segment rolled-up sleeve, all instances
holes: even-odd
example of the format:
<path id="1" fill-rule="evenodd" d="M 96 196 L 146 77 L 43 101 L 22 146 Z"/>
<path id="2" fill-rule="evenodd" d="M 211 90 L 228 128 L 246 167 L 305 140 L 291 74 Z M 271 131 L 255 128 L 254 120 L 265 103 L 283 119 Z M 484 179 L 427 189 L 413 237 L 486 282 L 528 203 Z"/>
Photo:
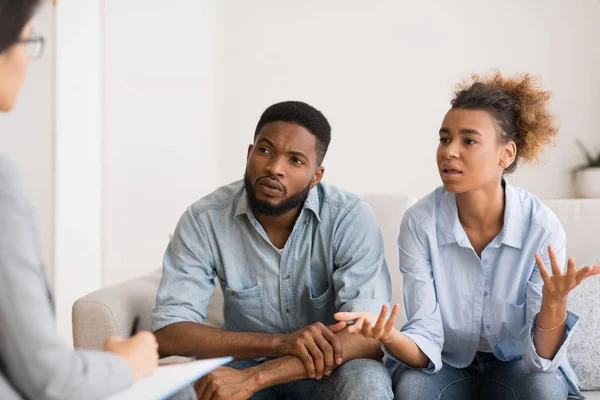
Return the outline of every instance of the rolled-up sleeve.
<path id="1" fill-rule="evenodd" d="M 152 320 L 152 330 L 155 331 L 177 322 L 192 322 L 201 323 L 207 316 L 209 301 L 215 286 L 214 280 L 215 276 L 212 253 L 204 231 L 196 219 L 192 209 L 188 208 L 181 218 L 165 253 L 163 261 L 163 274 L 157 294 L 156 305 L 153 311 Z"/>
<path id="2" fill-rule="evenodd" d="M 426 236 L 411 213 L 407 212 L 403 219 L 398 240 L 400 267 L 403 278 L 403 288 L 404 302 L 408 321 L 400 331 L 415 342 L 430 360 L 428 367 L 421 370 L 428 373 L 438 372 L 442 366 L 441 354 L 443 345 L 444 337 L 440 311 L 435 290 L 430 253 L 428 249 Z M 388 349 L 384 348 L 384 352 L 394 361 L 401 363 L 402 361 L 393 355 Z"/>
<path id="3" fill-rule="evenodd" d="M 534 341 L 536 322 L 541 308 L 543 283 L 537 263 L 527 284 L 526 295 L 526 323 L 521 332 L 521 341 L 523 349 L 523 355 L 524 361 L 528 368 L 533 372 L 553 372 L 557 370 L 559 366 L 567 361 L 567 351 L 572 336 L 571 332 L 578 324 L 579 318 L 575 313 L 567 312 L 565 336 L 564 341 L 552 360 L 546 359 L 540 356 L 537 352 Z M 566 237 L 559 223 L 551 237 L 540 251 L 544 263 L 547 267 L 548 273 L 552 274 L 549 256 L 547 249 L 548 245 L 552 245 L 557 249 L 556 256 L 557 260 L 564 270 L 566 267 Z"/>
<path id="4" fill-rule="evenodd" d="M 374 214 L 370 206 L 364 201 L 359 201 L 348 212 L 341 221 L 334 236 L 334 260 L 335 270 L 333 274 L 333 281 L 336 291 L 335 310 L 348 312 L 357 311 L 366 311 L 379 313 L 383 304 L 389 303 L 391 299 L 391 283 L 388 268 L 384 258 L 383 240 Z"/>

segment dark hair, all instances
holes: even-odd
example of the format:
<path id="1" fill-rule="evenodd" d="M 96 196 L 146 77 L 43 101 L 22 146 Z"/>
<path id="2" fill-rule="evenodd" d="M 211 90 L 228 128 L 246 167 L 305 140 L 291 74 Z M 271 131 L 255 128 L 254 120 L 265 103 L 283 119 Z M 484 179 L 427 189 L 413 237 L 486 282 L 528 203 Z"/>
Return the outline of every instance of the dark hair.
<path id="1" fill-rule="evenodd" d="M 317 144 L 316 143 L 317 161 L 319 165 L 322 163 L 329 145 L 331 136 L 331 128 L 329 123 L 325 117 L 320 111 L 305 103 L 297 101 L 286 101 L 271 105 L 263 113 L 256 127 L 254 138 L 256 139 L 263 126 L 269 123 L 278 121 L 289 122 L 296 124 L 303 127 L 313 134 L 316 138 Z"/>
<path id="2" fill-rule="evenodd" d="M 529 161 L 537 159 L 543 147 L 551 142 L 559 129 L 554 122 L 554 117 L 547 108 L 551 93 L 545 90 L 537 79 L 527 74 L 517 76 L 513 78 L 503 78 L 500 72 L 495 72 L 491 76 L 483 77 L 474 74 L 471 79 L 459 84 L 459 88 L 451 102 L 452 109 L 464 109 L 483 110 L 489 112 L 496 122 L 500 142 L 505 143 L 512 141 L 516 144 L 517 152 L 514 162 L 505 169 L 505 173 L 510 173 L 515 171 L 519 160 Z"/>
<path id="3" fill-rule="evenodd" d="M 39 4 L 39 0 L 0 0 L 0 53 L 2 53 L 8 49 L 17 42 L 24 27 L 30 20 Z"/>

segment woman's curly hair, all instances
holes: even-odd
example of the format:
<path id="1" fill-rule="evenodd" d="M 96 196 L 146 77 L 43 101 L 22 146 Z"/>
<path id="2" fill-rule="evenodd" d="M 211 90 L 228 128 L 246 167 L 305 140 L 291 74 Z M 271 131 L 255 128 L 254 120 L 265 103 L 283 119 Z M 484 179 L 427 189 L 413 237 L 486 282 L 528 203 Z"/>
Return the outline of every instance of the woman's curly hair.
<path id="1" fill-rule="evenodd" d="M 502 143 L 515 142 L 517 149 L 517 154 L 514 162 L 505 169 L 505 173 L 514 172 L 520 160 L 527 161 L 536 160 L 544 146 L 551 143 L 558 130 L 554 117 L 548 109 L 548 103 L 552 93 L 543 89 L 540 81 L 528 74 L 523 74 L 510 78 L 503 77 L 498 70 L 487 76 L 474 75 L 458 85 L 458 90 L 451 101 L 452 109 L 466 109 L 483 110 L 489 112 L 496 121 L 499 139 Z"/>

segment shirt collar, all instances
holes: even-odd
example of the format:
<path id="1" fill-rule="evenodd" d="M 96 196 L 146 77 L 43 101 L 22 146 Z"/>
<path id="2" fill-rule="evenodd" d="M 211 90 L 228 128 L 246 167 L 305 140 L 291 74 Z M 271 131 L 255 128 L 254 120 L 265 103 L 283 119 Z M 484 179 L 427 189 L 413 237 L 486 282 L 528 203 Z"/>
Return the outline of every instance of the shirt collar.
<path id="1" fill-rule="evenodd" d="M 505 183 L 506 203 L 504 217 L 504 225 L 500 235 L 500 240 L 502 243 L 515 248 L 522 249 L 524 244 L 524 239 L 523 232 L 525 219 L 524 211 L 518 191 L 511 184 Z"/>
<path id="2" fill-rule="evenodd" d="M 503 180 L 503 184 L 505 187 L 505 201 L 504 222 L 503 227 L 497 238 L 493 242 L 498 241 L 509 246 L 521 249 L 523 246 L 523 230 L 524 214 L 521 202 L 518 194 L 514 187 Z M 457 243 L 462 247 L 470 247 L 470 242 L 459 220 L 455 193 L 448 192 L 444 190 L 444 192 L 440 202 L 438 224 L 438 243 L 441 246 L 453 243 Z"/>
<path id="3" fill-rule="evenodd" d="M 310 190 L 302 208 L 312 211 L 317 219 L 318 222 L 321 222 L 320 213 L 319 183 L 314 188 Z M 253 215 L 253 213 L 249 203 L 248 196 L 246 189 L 244 188 L 237 204 L 235 214 L 236 217 L 246 214 L 249 215 Z"/>

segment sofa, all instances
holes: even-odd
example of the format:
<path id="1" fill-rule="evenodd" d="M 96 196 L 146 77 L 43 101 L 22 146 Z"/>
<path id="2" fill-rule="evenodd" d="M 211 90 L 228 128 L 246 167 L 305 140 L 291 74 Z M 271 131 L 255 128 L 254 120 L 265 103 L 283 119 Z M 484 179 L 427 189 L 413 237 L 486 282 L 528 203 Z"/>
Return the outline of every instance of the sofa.
<path id="1" fill-rule="evenodd" d="M 139 317 L 139 329 L 149 329 L 151 325 L 151 312 L 155 303 L 155 298 L 161 275 L 160 267 L 151 274 L 100 289 L 76 301 L 72 311 L 74 344 L 76 348 L 89 349 L 101 349 L 105 338 L 112 335 L 126 336 L 131 330 L 135 316 Z M 569 309 L 581 317 L 580 323 L 574 331 L 569 353 L 570 361 L 580 380 L 580 386 L 587 398 L 600 400 L 600 342 L 597 334 L 600 330 L 600 276 L 590 278 L 571 293 Z M 557 215 L 568 235 L 567 254 L 576 258 L 578 266 L 600 263 L 600 199 L 569 200 L 550 200 L 545 202 Z M 399 270 L 396 241 L 401 220 L 405 210 L 417 200 L 408 196 L 392 194 L 362 196 L 373 208 L 383 235 L 386 259 L 389 266 L 393 287 L 392 302 L 402 304 L 402 277 Z M 223 323 L 222 307 L 223 297 L 218 283 L 210 301 L 208 317 L 205 321 L 207 325 L 218 327 Z M 402 307 L 397 323 L 398 329 L 407 321 Z"/>

